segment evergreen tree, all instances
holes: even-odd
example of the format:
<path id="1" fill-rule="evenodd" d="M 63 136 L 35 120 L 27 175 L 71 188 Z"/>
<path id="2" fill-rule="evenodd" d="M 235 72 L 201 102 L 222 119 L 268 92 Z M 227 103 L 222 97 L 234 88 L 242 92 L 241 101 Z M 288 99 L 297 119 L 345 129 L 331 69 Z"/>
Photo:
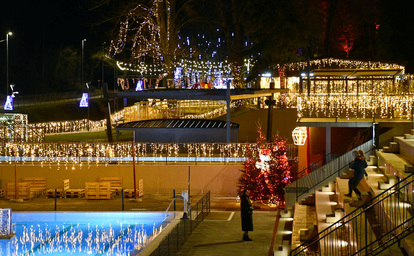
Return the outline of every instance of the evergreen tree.
<path id="1" fill-rule="evenodd" d="M 257 138 L 256 145 L 253 147 L 248 148 L 248 153 L 249 159 L 243 163 L 242 175 L 239 179 L 239 188 L 241 192 L 244 188 L 249 191 L 251 199 L 255 201 L 261 201 L 265 204 L 272 205 L 284 206 L 284 188 L 292 182 L 291 172 L 292 172 L 296 165 L 296 161 L 292 160 L 288 160 L 286 153 L 287 153 L 286 140 L 277 135 L 274 135 L 270 143 L 267 141 L 262 132 L 261 128 L 258 128 L 259 137 Z"/>

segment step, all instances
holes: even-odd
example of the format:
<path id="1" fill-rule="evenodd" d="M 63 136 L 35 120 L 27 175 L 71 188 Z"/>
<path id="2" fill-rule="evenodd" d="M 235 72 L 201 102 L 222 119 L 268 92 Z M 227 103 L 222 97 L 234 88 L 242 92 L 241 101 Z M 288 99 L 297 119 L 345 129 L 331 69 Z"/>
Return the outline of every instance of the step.
<path id="1" fill-rule="evenodd" d="M 367 166 L 366 171 L 368 175 L 368 179 L 364 179 L 360 182 L 366 182 L 367 184 L 370 188 L 370 192 L 371 192 L 373 197 L 383 192 L 385 190 L 380 190 L 378 185 L 380 181 L 381 182 L 386 182 L 388 181 L 384 174 L 380 168 L 372 167 L 368 167 Z"/>
<path id="2" fill-rule="evenodd" d="M 304 241 L 308 240 L 312 238 L 318 234 L 317 227 L 317 226 L 313 224 L 309 224 L 307 228 L 303 229 L 300 229 L 300 235 L 299 233 L 300 241 Z"/>
<path id="3" fill-rule="evenodd" d="M 412 256 L 414 256 L 414 239 L 404 239 L 403 243 L 403 247 L 405 250 L 407 254 L 407 255 Z"/>
<path id="4" fill-rule="evenodd" d="M 281 217 L 282 218 L 292 218 L 293 216 L 293 206 L 290 206 L 285 209 L 280 211 Z"/>
<path id="5" fill-rule="evenodd" d="M 412 164 L 402 155 L 393 153 L 389 153 L 379 150 L 378 152 L 377 150 L 378 160 L 378 167 L 384 170 L 384 174 L 391 174 L 398 177 L 398 178 L 402 179 L 410 175 L 410 173 L 406 173 L 405 171 L 406 169 L 405 165 L 411 166 Z"/>
<path id="6" fill-rule="evenodd" d="M 381 190 L 385 190 L 391 188 L 393 186 L 398 182 L 398 178 L 397 177 L 393 175 L 386 174 L 384 175 L 387 181 L 379 181 L 378 184 L 378 188 Z"/>
<path id="7" fill-rule="evenodd" d="M 377 157 L 373 155 L 370 155 L 367 160 L 367 165 L 370 166 L 376 166 L 378 164 Z"/>
<path id="8" fill-rule="evenodd" d="M 315 205 L 315 195 L 316 194 L 312 193 L 310 194 L 305 198 L 302 199 L 301 202 L 302 205 Z"/>
<path id="9" fill-rule="evenodd" d="M 326 217 L 326 222 L 329 223 L 334 223 L 338 221 L 344 217 L 344 213 L 343 209 L 336 209 L 334 213 L 332 214 L 327 214 Z"/>
<path id="10" fill-rule="evenodd" d="M 298 203 L 295 203 L 293 220 L 292 227 L 292 233 L 291 248 L 296 248 L 302 244 L 301 240 L 300 239 L 300 231 L 301 229 L 305 229 L 309 227 L 309 225 L 315 225 L 316 223 L 316 217 L 315 206 L 313 205 L 303 205 L 297 202 Z"/>
<path id="11" fill-rule="evenodd" d="M 406 160 L 412 164 L 414 164 L 414 140 L 406 140 L 402 137 L 394 137 L 394 141 L 398 142 L 399 144 L 399 149 L 400 155 L 402 155 Z"/>
<path id="12" fill-rule="evenodd" d="M 361 191 L 361 198 L 357 197 L 352 197 L 351 206 L 356 207 L 356 208 L 359 207 L 363 206 L 363 205 L 372 199 L 372 197 L 370 193 L 366 191 Z"/>
<path id="13" fill-rule="evenodd" d="M 404 134 L 404 139 L 414 139 L 414 135 L 410 134 Z"/>
<path id="14" fill-rule="evenodd" d="M 328 184 L 328 185 L 322 187 L 322 192 L 334 192 L 335 186 L 335 185 L 333 181 L 329 181 Z"/>
<path id="15" fill-rule="evenodd" d="M 350 169 L 348 170 L 347 171 L 342 173 L 340 178 L 343 179 L 349 179 L 353 177 L 354 175 L 354 170 Z"/>

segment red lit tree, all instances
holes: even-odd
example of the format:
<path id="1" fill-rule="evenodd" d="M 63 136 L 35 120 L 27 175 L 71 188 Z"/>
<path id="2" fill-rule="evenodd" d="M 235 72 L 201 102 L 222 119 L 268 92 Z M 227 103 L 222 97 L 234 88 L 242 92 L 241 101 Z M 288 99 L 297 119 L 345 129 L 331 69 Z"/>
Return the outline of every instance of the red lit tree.
<path id="1" fill-rule="evenodd" d="M 296 161 L 292 160 L 288 160 L 286 153 L 287 153 L 286 140 L 277 135 L 273 136 L 272 141 L 269 143 L 264 136 L 260 127 L 258 129 L 259 136 L 255 146 L 248 148 L 248 153 L 249 159 L 243 163 L 242 175 L 239 179 L 239 190 L 247 189 L 250 194 L 250 198 L 255 201 L 261 201 L 266 204 L 273 205 L 284 206 L 284 188 L 292 182 L 291 172 L 292 172 L 296 165 Z"/>

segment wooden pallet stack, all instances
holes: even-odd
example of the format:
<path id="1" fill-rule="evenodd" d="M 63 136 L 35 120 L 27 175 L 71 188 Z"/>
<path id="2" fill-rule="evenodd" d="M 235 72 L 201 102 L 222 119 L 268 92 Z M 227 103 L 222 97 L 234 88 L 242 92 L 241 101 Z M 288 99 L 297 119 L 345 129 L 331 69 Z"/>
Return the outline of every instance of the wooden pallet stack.
<path id="1" fill-rule="evenodd" d="M 64 189 L 65 197 L 68 198 L 80 198 L 85 196 L 85 189 L 70 189 L 69 183 L 69 179 L 65 180 L 64 181 L 64 182 L 67 181 L 67 183 L 64 183 Z"/>
<path id="2" fill-rule="evenodd" d="M 29 183 L 30 185 L 30 189 L 33 196 L 34 197 L 38 197 L 42 195 L 46 194 L 46 178 L 35 178 L 31 177 L 29 178 L 22 178 L 22 183 Z"/>
<path id="3" fill-rule="evenodd" d="M 85 182 L 85 198 L 88 199 L 104 199 L 108 200 L 112 198 L 114 194 L 115 193 L 111 191 L 110 186 L 110 182 Z"/>
<path id="4" fill-rule="evenodd" d="M 46 192 L 46 196 L 49 198 L 54 198 L 55 196 L 55 191 L 57 195 L 56 196 L 60 198 L 65 198 L 66 196 L 66 192 L 69 188 L 69 179 L 66 179 L 62 181 L 62 188 L 60 189 L 48 189 Z"/>
<path id="5" fill-rule="evenodd" d="M 17 192 L 17 199 L 25 199 L 30 200 L 32 197 L 33 199 L 33 194 L 31 193 L 30 184 L 30 183 L 18 183 Z M 5 198 L 8 199 L 15 199 L 16 197 L 15 190 L 15 183 L 7 183 L 6 186 L 6 193 Z"/>
<path id="6" fill-rule="evenodd" d="M 69 189 L 65 191 L 65 197 L 68 198 L 80 198 L 85 196 L 85 189 Z"/>
<path id="7" fill-rule="evenodd" d="M 110 182 L 110 190 L 116 194 L 117 195 L 121 195 L 122 191 L 123 183 L 122 177 L 101 177 L 97 179 L 99 180 L 97 181 L 102 182 Z"/>
<path id="8" fill-rule="evenodd" d="M 143 190 L 143 179 L 140 179 L 138 183 L 137 192 L 137 197 L 142 197 L 144 195 Z M 124 197 L 129 198 L 133 198 L 134 196 L 134 189 L 125 189 L 124 192 Z"/>

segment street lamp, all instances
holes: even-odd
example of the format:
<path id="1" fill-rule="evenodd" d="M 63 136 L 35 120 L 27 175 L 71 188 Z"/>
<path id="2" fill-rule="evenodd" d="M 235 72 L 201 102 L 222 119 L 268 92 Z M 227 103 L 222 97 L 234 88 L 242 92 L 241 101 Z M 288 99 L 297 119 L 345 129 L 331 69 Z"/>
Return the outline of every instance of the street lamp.
<path id="1" fill-rule="evenodd" d="M 84 65 L 84 43 L 86 40 L 87 39 L 83 39 L 82 42 L 82 49 L 81 64 L 81 84 L 83 88 L 83 83 L 84 79 L 83 75 Z"/>
<path id="2" fill-rule="evenodd" d="M 8 95 L 9 79 L 9 58 L 8 47 L 8 43 L 9 35 L 12 35 L 12 32 L 8 32 L 6 35 L 6 47 L 7 55 L 6 59 L 7 73 L 7 82 L 6 86 L 7 90 L 6 91 L 6 95 Z"/>
<path id="3" fill-rule="evenodd" d="M 89 97 L 90 99 L 89 90 L 89 85 L 87 82 L 86 84 L 88 91 L 88 107 L 87 111 L 88 111 L 87 128 L 89 132 L 90 130 L 90 123 L 89 108 Z"/>

